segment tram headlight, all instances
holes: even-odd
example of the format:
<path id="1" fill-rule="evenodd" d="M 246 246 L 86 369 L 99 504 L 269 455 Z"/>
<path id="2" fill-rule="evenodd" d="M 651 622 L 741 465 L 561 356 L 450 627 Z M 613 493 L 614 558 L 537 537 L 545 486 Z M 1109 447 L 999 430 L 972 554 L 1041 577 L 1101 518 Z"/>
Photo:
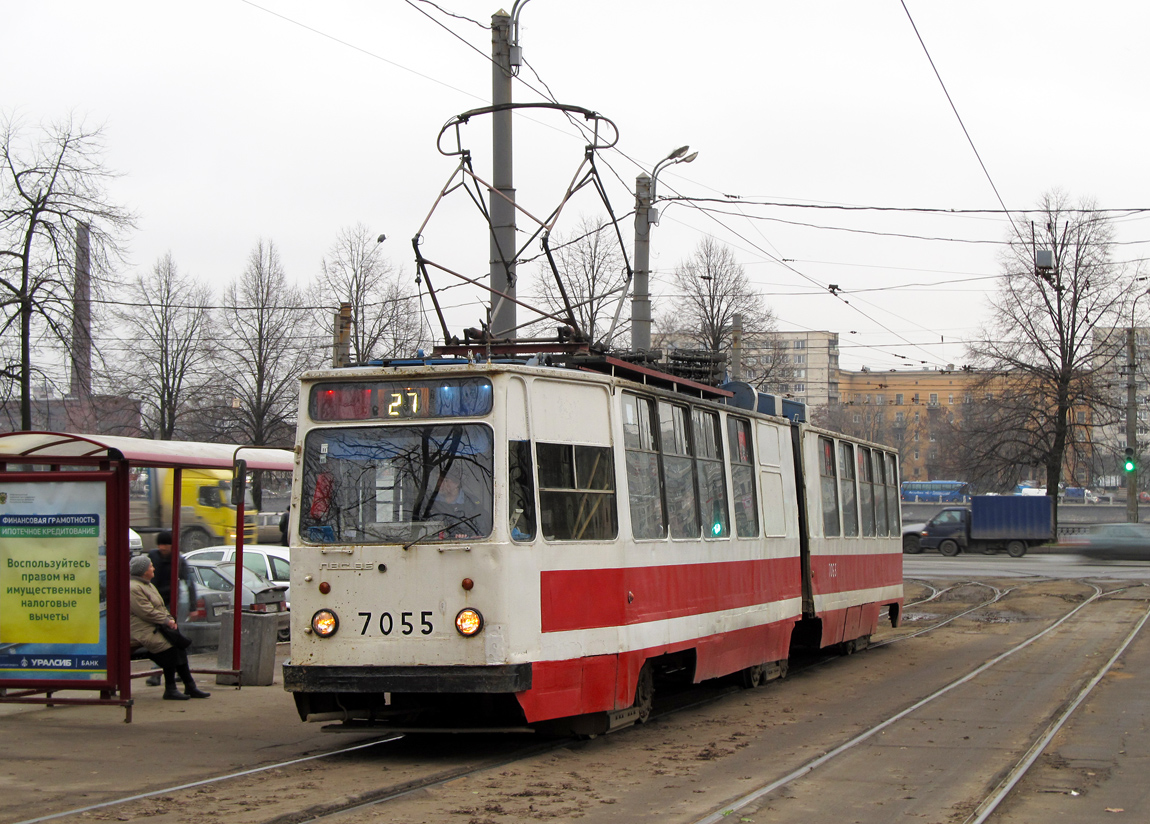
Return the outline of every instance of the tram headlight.
<path id="1" fill-rule="evenodd" d="M 314 633 L 320 637 L 330 637 L 338 630 L 339 622 L 338 616 L 333 611 L 326 609 L 321 609 L 314 614 L 311 620 L 311 626 Z"/>
<path id="2" fill-rule="evenodd" d="M 477 610 L 470 608 L 465 608 L 458 613 L 455 620 L 455 625 L 458 632 L 463 635 L 469 637 L 477 634 L 483 629 L 483 619 L 481 614 Z"/>

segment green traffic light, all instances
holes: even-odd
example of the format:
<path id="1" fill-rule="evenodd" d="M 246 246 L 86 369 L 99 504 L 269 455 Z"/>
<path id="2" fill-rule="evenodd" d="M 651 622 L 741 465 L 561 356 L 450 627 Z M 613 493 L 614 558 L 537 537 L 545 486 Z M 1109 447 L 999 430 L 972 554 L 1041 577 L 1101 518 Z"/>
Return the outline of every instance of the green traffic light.
<path id="1" fill-rule="evenodd" d="M 1131 459 L 1127 459 L 1124 465 L 1124 470 L 1127 472 L 1133 472 L 1135 468 L 1135 462 Z"/>

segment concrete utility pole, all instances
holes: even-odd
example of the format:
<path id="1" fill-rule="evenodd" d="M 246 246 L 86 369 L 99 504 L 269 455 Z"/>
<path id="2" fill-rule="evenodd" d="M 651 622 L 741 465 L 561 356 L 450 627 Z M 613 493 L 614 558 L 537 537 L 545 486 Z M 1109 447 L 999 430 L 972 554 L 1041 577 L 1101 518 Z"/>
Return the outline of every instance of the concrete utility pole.
<path id="1" fill-rule="evenodd" d="M 742 314 L 734 313 L 732 320 L 732 357 L 731 376 L 734 381 L 742 381 L 743 377 L 741 360 L 743 346 L 742 342 L 743 332 L 743 323 Z"/>
<path id="2" fill-rule="evenodd" d="M 649 268 L 650 228 L 649 211 L 652 203 L 651 192 L 652 179 L 643 171 L 636 179 L 636 204 L 634 222 L 634 255 L 635 259 L 634 286 L 632 304 L 632 348 L 635 352 L 648 350 L 651 345 L 651 305 L 649 291 Z"/>
<path id="3" fill-rule="evenodd" d="M 72 325 L 72 371 L 70 385 L 70 396 L 80 402 L 89 401 L 91 394 L 91 336 L 90 227 L 88 223 L 78 223 L 76 230 L 76 255 Z"/>
<path id="4" fill-rule="evenodd" d="M 334 316 L 333 353 L 332 366 L 338 368 L 349 365 L 350 360 L 350 336 L 352 324 L 352 304 L 348 302 L 342 302 L 339 309 Z"/>
<path id="5" fill-rule="evenodd" d="M 1127 329 L 1127 398 L 1126 421 L 1126 442 L 1134 457 L 1135 470 L 1127 473 L 1127 501 L 1126 514 L 1128 523 L 1139 523 L 1138 508 L 1139 482 L 1138 484 L 1139 462 L 1137 437 L 1136 370 L 1135 328 L 1132 326 Z"/>
<path id="6" fill-rule="evenodd" d="M 689 147 L 685 145 L 676 149 L 655 166 L 651 175 L 642 172 L 636 179 L 636 197 L 634 253 L 635 259 L 634 284 L 632 302 L 632 348 L 635 352 L 650 349 L 651 310 L 649 288 L 649 256 L 650 226 L 658 223 L 658 210 L 652 206 L 655 200 L 658 174 L 665 166 L 680 163 L 690 163 L 697 157 L 698 152 L 687 154 Z"/>
<path id="7" fill-rule="evenodd" d="M 489 194 L 489 212 L 493 230 L 490 245 L 490 284 L 494 291 L 491 295 L 490 330 L 496 338 L 515 337 L 516 318 L 515 287 L 516 219 L 514 204 L 513 167 L 512 109 L 493 112 L 493 166 L 492 181 L 494 188 Z M 512 17 L 502 10 L 492 16 L 492 104 L 496 106 L 512 103 L 512 46 L 511 37 Z"/>

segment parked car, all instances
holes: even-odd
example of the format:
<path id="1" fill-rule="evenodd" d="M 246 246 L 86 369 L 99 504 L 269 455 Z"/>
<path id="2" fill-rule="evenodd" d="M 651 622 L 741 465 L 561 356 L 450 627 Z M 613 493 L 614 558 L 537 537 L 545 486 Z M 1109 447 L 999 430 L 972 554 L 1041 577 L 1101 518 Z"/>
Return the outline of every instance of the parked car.
<path id="1" fill-rule="evenodd" d="M 222 613 L 234 607 L 234 565 L 200 559 L 188 559 L 188 567 L 196 583 L 197 599 L 195 607 L 181 627 L 185 635 L 191 639 L 196 647 L 218 647 Z M 241 582 L 241 608 L 245 611 L 264 613 L 275 613 L 280 616 L 277 626 L 278 638 L 286 641 L 290 623 L 290 615 L 286 597 L 286 587 L 278 585 L 246 567 Z"/>
<path id="2" fill-rule="evenodd" d="M 288 547 L 269 545 L 244 546 L 243 555 L 243 564 L 247 568 L 276 584 L 287 587 L 285 597 L 290 609 L 290 556 Z M 194 550 L 184 553 L 183 557 L 191 561 L 227 562 L 234 565 L 235 546 L 217 546 Z"/>
<path id="3" fill-rule="evenodd" d="M 1070 537 L 1063 541 L 1062 545 L 1087 558 L 1102 560 L 1150 560 L 1150 524 L 1134 523 L 1095 524 L 1081 534 Z"/>

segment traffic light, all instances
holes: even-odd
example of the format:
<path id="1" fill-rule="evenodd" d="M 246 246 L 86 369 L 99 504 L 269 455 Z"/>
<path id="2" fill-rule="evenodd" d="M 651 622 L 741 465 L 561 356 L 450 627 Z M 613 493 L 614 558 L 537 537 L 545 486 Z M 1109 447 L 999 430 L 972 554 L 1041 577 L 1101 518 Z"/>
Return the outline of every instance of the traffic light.
<path id="1" fill-rule="evenodd" d="M 1130 446 L 1125 449 L 1124 470 L 1128 473 L 1134 473 L 1136 466 L 1133 450 Z"/>

